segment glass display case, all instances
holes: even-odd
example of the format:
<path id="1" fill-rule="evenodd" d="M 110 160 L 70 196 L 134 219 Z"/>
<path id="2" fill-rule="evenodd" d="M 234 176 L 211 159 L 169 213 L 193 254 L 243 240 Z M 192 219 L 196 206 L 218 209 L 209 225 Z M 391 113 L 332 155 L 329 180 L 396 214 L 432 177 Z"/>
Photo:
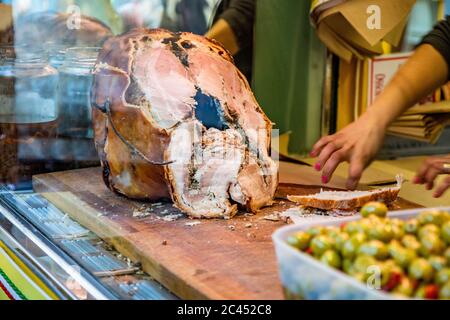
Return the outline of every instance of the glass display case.
<path id="1" fill-rule="evenodd" d="M 37 192 L 35 176 L 52 178 L 51 173 L 99 167 L 100 163 L 95 147 L 92 120 L 91 91 L 95 66 L 100 49 L 106 39 L 137 27 L 164 28 L 174 31 L 188 31 L 202 34 L 206 32 L 218 1 L 214 0 L 189 1 L 181 0 L 110 0 L 99 1 L 77 0 L 29 1 L 0 1 L 0 82 L 0 298 L 17 300 L 38 299 L 173 299 L 177 298 L 142 270 L 142 266 L 116 251 L 111 243 L 103 240 L 81 224 L 61 206 L 55 205 L 44 192 Z M 65 192 L 53 191 L 59 195 Z"/>
<path id="2" fill-rule="evenodd" d="M 334 131 L 336 119 L 325 119 L 337 96 L 337 58 L 331 56 L 311 25 L 309 1 L 267 0 L 243 1 L 245 10 L 231 9 L 231 14 L 218 14 L 231 1 L 209 0 L 0 0 L 0 300 L 78 300 L 243 299 L 283 299 L 270 234 L 287 222 L 280 214 L 294 207 L 287 195 L 313 193 L 316 175 L 300 173 L 285 164 L 285 177 L 295 171 L 290 182 L 279 183 L 279 151 L 289 159 L 288 141 L 280 142 L 278 131 L 292 133 L 290 143 L 296 153 L 305 153 L 321 135 Z M 423 19 L 419 28 L 412 24 L 405 36 L 405 48 L 409 48 L 435 20 Z M 234 15 L 234 25 L 223 25 L 218 17 Z M 220 39 L 230 47 L 211 39 L 214 32 L 227 34 Z M 392 150 L 401 150 L 402 140 L 392 140 Z M 419 2 L 413 17 L 419 17 L 425 0 Z M 248 42 L 244 47 L 236 38 L 236 34 Z M 438 8 L 433 5 L 427 12 L 434 15 Z M 447 128 L 444 150 L 448 150 Z"/>

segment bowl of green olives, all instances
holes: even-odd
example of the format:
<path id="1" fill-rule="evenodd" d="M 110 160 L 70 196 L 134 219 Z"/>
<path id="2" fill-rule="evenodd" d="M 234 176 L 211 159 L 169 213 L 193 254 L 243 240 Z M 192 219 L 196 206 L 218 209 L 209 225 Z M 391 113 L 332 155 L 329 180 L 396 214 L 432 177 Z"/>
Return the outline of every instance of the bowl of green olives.
<path id="1" fill-rule="evenodd" d="M 280 277 L 287 299 L 324 299 L 328 300 L 377 299 L 450 299 L 450 208 L 423 209 L 389 212 L 384 203 L 372 202 L 361 208 L 360 215 L 338 221 L 287 226 L 276 231 L 273 236 L 279 268 Z"/>

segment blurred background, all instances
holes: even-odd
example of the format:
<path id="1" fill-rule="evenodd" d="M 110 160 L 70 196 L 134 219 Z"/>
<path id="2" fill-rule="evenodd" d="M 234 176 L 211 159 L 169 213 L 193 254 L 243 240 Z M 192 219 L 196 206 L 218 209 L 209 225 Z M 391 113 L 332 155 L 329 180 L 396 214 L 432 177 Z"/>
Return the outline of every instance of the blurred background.
<path id="1" fill-rule="evenodd" d="M 81 14 L 95 18 L 101 21 L 111 28 L 114 34 L 119 34 L 135 27 L 147 27 L 152 28 L 161 27 L 176 31 L 188 31 L 200 34 L 206 33 L 212 14 L 219 0 L 99 0 L 95 1 L 75 0 L 6 0 L 1 2 L 12 5 L 14 9 L 14 18 L 24 15 L 39 12 L 53 12 L 66 13 L 74 5 L 78 6 L 81 10 Z"/>
<path id="2" fill-rule="evenodd" d="M 14 0 L 0 1 L 0 164 L 0 183 L 6 183 L 11 189 L 26 189 L 31 187 L 31 178 L 34 174 L 81 168 L 100 165 L 95 148 L 91 120 L 90 92 L 92 81 L 92 73 L 100 47 L 109 37 L 121 34 L 135 28 L 164 28 L 173 31 L 186 31 L 204 35 L 208 30 L 218 6 L 219 0 Z"/>
<path id="3" fill-rule="evenodd" d="M 187 31 L 208 36 L 221 42 L 234 56 L 236 64 L 250 82 L 260 104 L 282 134 L 279 153 L 287 158 L 305 161 L 304 157 L 320 136 L 331 134 L 355 120 L 367 108 L 368 67 L 382 55 L 403 54 L 403 61 L 437 21 L 444 18 L 450 7 L 447 0 L 403 0 L 403 9 L 390 10 L 391 1 L 377 0 L 387 14 L 382 18 L 394 27 L 373 45 L 366 44 L 364 30 L 351 28 L 363 15 L 353 13 L 344 18 L 342 9 L 357 10 L 358 3 L 371 3 L 365 0 L 328 1 L 269 0 L 0 0 L 0 65 L 0 161 L 6 164 L 0 170 L 0 182 L 9 182 L 16 187 L 30 181 L 33 174 L 99 165 L 92 137 L 90 91 L 93 70 L 98 52 L 106 39 L 138 27 L 155 28 L 160 27 L 175 31 Z M 444 117 L 437 118 L 423 113 L 402 119 L 392 130 L 379 157 L 386 158 L 444 153 L 450 152 L 450 131 L 445 124 L 450 106 Z M 446 102 L 450 97 L 450 89 L 445 87 L 435 92 L 428 102 Z M 336 38 L 344 45 L 349 51 L 336 49 Z M 332 30 L 340 30 L 339 38 Z M 387 69 L 394 70 L 398 67 L 391 65 Z"/>
<path id="4" fill-rule="evenodd" d="M 101 287 L 97 280 L 110 284 L 110 292 L 125 292 L 126 298 L 172 297 L 157 284 L 152 286 L 148 278 L 129 261 L 113 259 L 109 246 L 104 249 L 98 237 L 68 217 L 89 214 L 85 220 L 94 225 L 108 215 L 114 217 L 128 211 L 111 200 L 112 194 L 106 196 L 103 184 L 84 189 L 90 172 L 96 172 L 100 165 L 93 137 L 91 94 L 93 73 L 99 52 L 107 39 L 135 28 L 164 28 L 173 31 L 188 31 L 217 40 L 233 55 L 237 66 L 248 79 L 259 103 L 280 132 L 278 150 L 282 160 L 311 165 L 316 161 L 307 156 L 313 144 L 322 136 L 334 133 L 359 117 L 366 109 L 373 98 L 371 91 L 379 92 L 427 33 L 450 12 L 450 0 L 163 0 L 0 0 L 0 247 L 8 233 L 25 243 L 32 244 L 10 221 L 20 221 L 28 236 L 39 230 L 71 256 L 79 259 L 94 276 L 87 278 L 91 288 Z M 394 183 L 395 174 L 402 173 L 410 181 L 426 155 L 450 153 L 450 83 L 429 94 L 412 114 L 402 115 L 391 128 L 379 157 L 366 172 L 361 181 L 364 185 L 375 186 Z M 311 168 L 281 162 L 280 181 L 286 183 L 320 181 Z M 450 198 L 434 199 L 412 184 L 404 183 L 401 197 L 421 205 L 431 207 L 450 203 Z M 375 40 L 367 31 L 367 5 L 378 4 L 382 10 L 383 30 Z M 50 275 L 57 274 L 50 258 L 33 247 L 40 261 L 50 261 L 45 268 Z M 140 219 L 152 214 L 143 206 L 133 212 L 133 218 Z M 342 180 L 347 174 L 346 163 L 336 169 L 336 178 Z M 75 185 L 79 192 L 61 186 L 58 175 Z M 48 181 L 48 193 L 41 183 L 32 184 L 33 178 Z M 86 290 L 81 290 L 77 298 L 87 299 Z M 72 278 L 72 270 L 68 270 L 64 281 Z M 95 256 L 103 260 L 90 260 Z M 3 218 L 6 212 L 11 218 Z"/>

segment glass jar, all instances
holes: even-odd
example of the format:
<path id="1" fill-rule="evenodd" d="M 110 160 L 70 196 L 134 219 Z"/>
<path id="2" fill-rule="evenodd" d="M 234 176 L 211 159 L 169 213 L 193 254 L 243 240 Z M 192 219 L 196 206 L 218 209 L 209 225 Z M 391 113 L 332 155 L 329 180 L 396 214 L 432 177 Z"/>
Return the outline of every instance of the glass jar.
<path id="1" fill-rule="evenodd" d="M 59 71 L 60 68 L 63 64 L 65 60 L 66 50 L 67 52 L 67 47 L 63 45 L 52 43 L 54 42 L 48 42 L 46 44 L 48 59 L 49 64 L 57 70 Z"/>
<path id="2" fill-rule="evenodd" d="M 57 97 L 59 117 L 58 118 L 58 143 L 57 147 L 59 156 L 59 165 L 62 170 L 68 170 L 100 165 L 95 147 L 93 130 L 92 126 L 91 101 L 90 97 L 93 78 L 93 72 L 100 48 L 92 47 L 77 47 L 66 49 L 64 62 L 59 68 L 59 80 Z"/>
<path id="3" fill-rule="evenodd" d="M 70 138 L 93 138 L 90 96 L 90 93 L 93 80 L 93 73 L 95 65 L 100 48 L 90 47 L 69 48 L 66 52 L 65 61 L 59 69 L 58 105 L 59 113 L 59 119 L 58 136 Z"/>
<path id="4" fill-rule="evenodd" d="M 44 51 L 27 48 L 0 47 L 0 183 L 6 183 L 15 188 L 30 185 L 32 175 L 53 170 L 51 155 L 51 142 L 56 138 L 57 120 L 57 106 L 55 100 L 58 74 L 56 70 L 47 64 Z"/>

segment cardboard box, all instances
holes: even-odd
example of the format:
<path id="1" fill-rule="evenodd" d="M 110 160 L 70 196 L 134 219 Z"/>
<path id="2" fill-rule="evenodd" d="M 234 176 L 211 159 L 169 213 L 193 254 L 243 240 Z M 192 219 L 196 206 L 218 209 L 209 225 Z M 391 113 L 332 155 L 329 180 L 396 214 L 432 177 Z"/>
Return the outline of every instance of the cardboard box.
<path id="1" fill-rule="evenodd" d="M 355 0 L 342 2 L 333 0 L 319 0 L 314 2 L 311 12 L 311 19 L 316 27 L 318 36 L 327 46 L 330 50 L 341 58 L 349 63 L 354 56 L 359 59 L 365 56 L 371 56 L 383 53 L 383 49 L 382 45 L 383 41 L 387 42 L 394 46 L 399 44 L 408 19 L 409 14 L 416 0 L 404 0 L 400 1 L 384 0 Z M 378 16 L 380 23 L 380 28 L 368 28 L 368 22 L 376 13 L 369 10 L 371 6 L 378 9 Z"/>
<path id="2" fill-rule="evenodd" d="M 384 55 L 375 58 L 369 59 L 368 64 L 369 65 L 368 72 L 368 99 L 367 104 L 368 106 L 372 105 L 378 95 L 383 91 L 386 86 L 392 79 L 395 74 L 398 70 L 407 60 L 413 53 L 404 53 Z"/>

